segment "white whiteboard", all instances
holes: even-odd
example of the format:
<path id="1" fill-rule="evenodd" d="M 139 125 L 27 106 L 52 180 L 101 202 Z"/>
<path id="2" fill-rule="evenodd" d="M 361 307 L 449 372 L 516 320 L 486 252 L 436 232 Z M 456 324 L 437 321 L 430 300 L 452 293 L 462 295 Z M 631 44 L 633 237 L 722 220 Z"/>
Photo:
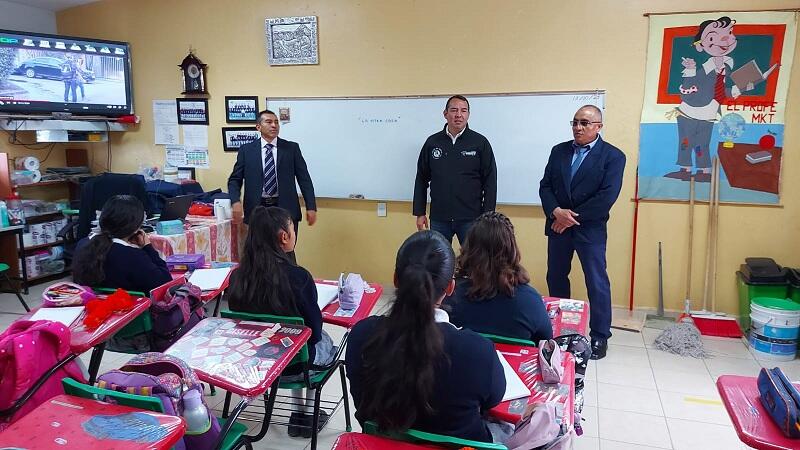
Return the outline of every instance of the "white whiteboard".
<path id="1" fill-rule="evenodd" d="M 423 97 L 309 98 L 268 98 L 268 108 L 279 114 L 280 108 L 289 107 L 290 120 L 281 124 L 280 137 L 299 143 L 309 168 L 317 197 L 412 201 L 417 160 L 421 148 L 428 136 L 443 129 L 445 122 L 443 112 L 448 95 Z M 552 147 L 557 143 L 572 139 L 571 129 L 568 123 L 581 105 L 592 104 L 604 109 L 604 91 L 483 95 L 467 95 L 470 105 L 469 127 L 487 137 L 492 146 L 498 169 L 498 204 L 539 204 L 538 187 Z"/>

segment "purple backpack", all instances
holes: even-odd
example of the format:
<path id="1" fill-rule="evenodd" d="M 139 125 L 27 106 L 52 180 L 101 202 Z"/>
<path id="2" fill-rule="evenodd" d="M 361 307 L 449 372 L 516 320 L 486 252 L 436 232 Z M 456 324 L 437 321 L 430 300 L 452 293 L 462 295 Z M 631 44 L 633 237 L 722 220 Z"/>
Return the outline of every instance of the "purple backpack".
<path id="1" fill-rule="evenodd" d="M 163 405 L 165 414 L 176 416 L 183 416 L 183 396 L 191 390 L 197 390 L 207 411 L 208 407 L 203 396 L 203 388 L 195 373 L 183 360 L 166 354 L 151 352 L 135 356 L 119 369 L 109 371 L 99 377 L 96 385 L 101 388 L 134 394 L 157 397 Z M 200 433 L 187 433 L 173 448 L 177 450 L 212 450 L 220 437 L 221 428 L 216 418 L 209 413 L 210 425 L 208 429 Z"/>
<path id="2" fill-rule="evenodd" d="M 153 301 L 150 311 L 153 320 L 152 351 L 164 351 L 205 317 L 205 311 L 202 307 L 201 296 L 202 292 L 198 286 L 188 283 L 171 287 L 165 294 L 163 299 Z"/>

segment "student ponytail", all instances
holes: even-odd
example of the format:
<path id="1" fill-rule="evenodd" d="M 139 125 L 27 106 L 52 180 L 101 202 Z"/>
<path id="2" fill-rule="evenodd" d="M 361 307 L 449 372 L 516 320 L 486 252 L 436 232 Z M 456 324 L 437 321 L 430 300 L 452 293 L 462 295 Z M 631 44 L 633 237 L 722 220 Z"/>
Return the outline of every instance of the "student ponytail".
<path id="1" fill-rule="evenodd" d="M 362 357 L 364 378 L 364 390 L 358 410 L 363 412 L 363 416 L 375 420 L 380 428 L 388 431 L 405 430 L 411 427 L 419 417 L 435 413 L 431 405 L 436 370 L 439 365 L 446 363 L 443 351 L 443 337 L 434 319 L 435 304 L 444 293 L 453 276 L 455 257 L 449 243 L 438 233 L 430 231 L 420 231 L 408 238 L 398 252 L 395 271 L 397 289 L 394 304 L 384 324 L 365 345 Z"/>
<path id="2" fill-rule="evenodd" d="M 88 286 L 101 286 L 105 278 L 104 266 L 106 257 L 112 246 L 114 238 L 126 240 L 132 236 L 140 229 L 145 217 L 144 208 L 140 200 L 132 195 L 117 195 L 110 198 L 104 205 L 99 218 L 100 233 L 91 238 L 88 244 L 79 250 L 75 256 L 72 269 L 73 273 L 73 278 L 76 283 Z"/>

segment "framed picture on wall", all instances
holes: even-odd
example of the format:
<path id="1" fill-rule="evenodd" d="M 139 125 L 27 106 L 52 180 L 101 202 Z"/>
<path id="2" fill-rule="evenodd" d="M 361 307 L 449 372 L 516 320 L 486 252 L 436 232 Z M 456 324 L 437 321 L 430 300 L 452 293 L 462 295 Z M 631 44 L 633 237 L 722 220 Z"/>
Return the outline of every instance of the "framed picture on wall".
<path id="1" fill-rule="evenodd" d="M 209 125 L 208 111 L 208 100 L 203 98 L 176 98 L 178 121 L 179 124 L 190 125 L 197 124 Z"/>
<path id="2" fill-rule="evenodd" d="M 192 180 L 196 180 L 196 173 L 194 167 L 177 167 L 178 173 L 177 177 L 179 181 Z"/>
<path id="3" fill-rule="evenodd" d="M 258 98 L 255 96 L 226 96 L 225 99 L 226 117 L 226 121 L 230 123 L 255 123 L 259 109 L 258 108 Z"/>
<path id="4" fill-rule="evenodd" d="M 237 152 L 240 146 L 251 142 L 260 138 L 261 134 L 259 131 L 251 127 L 223 127 L 222 132 L 223 150 L 227 152 Z"/>
<path id="5" fill-rule="evenodd" d="M 317 16 L 305 16 L 299 17 L 265 18 L 265 29 L 267 45 L 267 55 L 269 65 L 293 65 L 318 64 L 318 45 L 317 22 Z"/>

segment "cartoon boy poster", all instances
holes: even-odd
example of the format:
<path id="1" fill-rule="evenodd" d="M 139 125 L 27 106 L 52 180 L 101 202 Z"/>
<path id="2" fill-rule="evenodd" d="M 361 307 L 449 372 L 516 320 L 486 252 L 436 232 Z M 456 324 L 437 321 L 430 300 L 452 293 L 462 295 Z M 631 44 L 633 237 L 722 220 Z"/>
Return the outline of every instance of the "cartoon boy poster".
<path id="1" fill-rule="evenodd" d="M 639 193 L 642 199 L 688 199 L 690 178 L 698 183 L 698 198 L 707 197 L 713 157 L 720 158 L 720 195 L 722 201 L 731 202 L 775 204 L 779 202 L 779 183 L 784 123 L 783 116 L 795 39 L 795 12 L 765 12 L 761 13 L 728 13 L 669 15 L 651 17 L 651 33 L 648 51 L 646 90 L 640 129 Z"/>

